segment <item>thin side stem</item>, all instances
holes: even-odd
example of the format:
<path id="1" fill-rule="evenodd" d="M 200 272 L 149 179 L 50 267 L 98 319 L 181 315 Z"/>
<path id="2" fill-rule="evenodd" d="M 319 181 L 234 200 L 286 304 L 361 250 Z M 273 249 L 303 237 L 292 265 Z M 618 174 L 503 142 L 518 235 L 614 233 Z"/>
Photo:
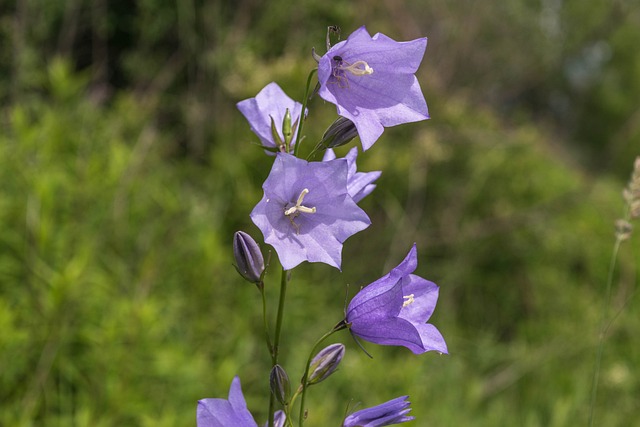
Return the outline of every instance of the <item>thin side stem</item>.
<path id="1" fill-rule="evenodd" d="M 302 136 L 303 127 L 306 120 L 305 112 L 307 108 L 308 101 L 311 82 L 313 75 L 316 73 L 317 69 L 313 69 L 309 74 L 307 80 L 302 106 L 302 110 L 298 128 L 297 131 L 296 140 L 294 148 L 294 156 L 297 157 Z"/>
<path id="2" fill-rule="evenodd" d="M 262 304 L 263 322 L 267 347 L 270 355 L 272 356 L 273 352 L 273 348 L 270 336 L 269 328 L 267 320 L 266 298 L 264 288 L 264 284 L 261 283 L 260 289 L 262 298 Z"/>
<path id="3" fill-rule="evenodd" d="M 316 350 L 323 341 L 339 329 L 333 328 L 332 330 L 326 333 L 314 344 L 307 360 L 304 374 L 302 378 L 301 385 L 301 395 L 300 404 L 299 423 L 299 427 L 302 427 L 304 422 L 305 403 L 305 399 L 307 388 L 308 388 L 307 383 L 309 372 L 310 365 Z"/>
<path id="4" fill-rule="evenodd" d="M 619 250 L 622 241 L 621 237 L 617 237 L 614 246 L 610 262 L 607 282 L 606 287 L 606 295 L 603 307 L 599 337 L 599 341 L 597 351 L 592 386 L 590 408 L 588 427 L 593 427 L 595 408 L 601 363 L 604 345 L 604 340 L 607 327 L 607 321 L 610 303 L 611 299 L 613 276 Z"/>
<path id="5" fill-rule="evenodd" d="M 288 277 L 288 273 L 286 270 L 282 269 L 280 292 L 276 324 L 274 339 L 271 353 L 272 361 L 272 366 L 278 365 L 279 350 L 279 346 L 282 326 L 282 322 L 284 309 Z M 269 416 L 269 427 L 274 427 L 275 397 L 273 393 L 270 393 Z"/>

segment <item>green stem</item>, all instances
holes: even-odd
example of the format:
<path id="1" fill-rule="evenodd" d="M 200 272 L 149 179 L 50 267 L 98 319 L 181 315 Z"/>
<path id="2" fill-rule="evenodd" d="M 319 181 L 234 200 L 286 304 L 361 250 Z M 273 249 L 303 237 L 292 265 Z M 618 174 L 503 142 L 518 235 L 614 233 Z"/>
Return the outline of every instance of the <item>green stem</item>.
<path id="1" fill-rule="evenodd" d="M 260 288 L 262 299 L 262 304 L 263 322 L 265 333 L 265 338 L 268 349 L 270 356 L 273 352 L 273 347 L 271 341 L 267 319 L 266 302 L 266 298 L 264 289 L 264 285 L 262 282 Z"/>
<path id="2" fill-rule="evenodd" d="M 606 322 L 608 317 L 608 312 L 611 299 L 613 276 L 617 258 L 622 239 L 617 236 L 610 262 L 607 282 L 606 287 L 606 295 L 603 307 L 599 337 L 599 339 L 592 385 L 589 419 L 588 427 L 593 427 L 595 406 L 597 394 L 597 390 L 599 381 L 599 376 L 604 345 L 604 337 L 606 332 L 607 326 Z"/>
<path id="3" fill-rule="evenodd" d="M 275 333 L 271 354 L 272 360 L 272 367 L 278 364 L 279 351 L 279 347 L 281 332 L 287 285 L 288 279 L 288 272 L 284 269 L 282 269 L 280 292 Z M 273 427 L 274 423 L 275 403 L 275 397 L 273 393 L 270 393 L 269 416 L 269 427 Z"/>
<path id="4" fill-rule="evenodd" d="M 306 392 L 308 387 L 307 382 L 309 371 L 310 365 L 313 358 L 319 345 L 327 338 L 339 329 L 334 328 L 332 330 L 326 333 L 314 344 L 307 360 L 304 374 L 300 386 L 302 390 L 301 395 L 300 405 L 299 422 L 299 427 L 302 427 L 304 422 L 305 402 Z"/>
<path id="5" fill-rule="evenodd" d="M 312 78 L 315 73 L 318 69 L 313 69 L 309 74 L 307 80 L 302 106 L 302 110 L 298 128 L 297 131 L 296 140 L 294 148 L 294 156 L 298 157 L 298 153 L 301 140 L 302 132 L 306 117 L 305 113 L 308 102 L 309 94 L 310 87 Z"/>

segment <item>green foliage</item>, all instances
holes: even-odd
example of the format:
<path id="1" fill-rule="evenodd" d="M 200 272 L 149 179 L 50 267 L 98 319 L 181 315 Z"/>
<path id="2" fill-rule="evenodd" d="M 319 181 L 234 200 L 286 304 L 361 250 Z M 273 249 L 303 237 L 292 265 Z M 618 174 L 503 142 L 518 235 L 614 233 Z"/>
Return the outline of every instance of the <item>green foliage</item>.
<path id="1" fill-rule="evenodd" d="M 240 374 L 249 406 L 258 420 L 266 419 L 269 360 L 262 339 L 259 293 L 237 276 L 232 266 L 231 237 L 239 228 L 261 239 L 247 216 L 261 195 L 260 186 L 271 167 L 233 103 L 254 94 L 270 81 L 278 81 L 289 95 L 300 100 L 306 73 L 314 64 L 307 49 L 312 46 L 323 52 L 325 25 L 339 23 L 346 33 L 362 23 L 400 39 L 426 34 L 430 38 L 421 81 L 434 119 L 388 130 L 375 147 L 358 158 L 360 170 L 384 170 L 375 192 L 361 203 L 374 225 L 346 242 L 342 273 L 321 265 L 304 265 L 295 271 L 288 295 L 282 361 L 291 378 L 298 378 L 312 342 L 341 318 L 346 283 L 351 294 L 399 263 L 415 240 L 421 257 L 417 273 L 441 285 L 440 301 L 433 320 L 446 337 L 452 355 L 414 357 L 404 349 L 366 346 L 375 358 L 371 361 L 344 335 L 347 353 L 339 371 L 308 394 L 309 426 L 336 425 L 351 400 L 370 406 L 409 392 L 417 425 L 552 426 L 587 424 L 591 383 L 615 219 L 623 212 L 622 181 L 592 172 L 605 170 L 625 180 L 637 150 L 638 48 L 637 11 L 624 3 L 536 2 L 489 3 L 481 7 L 463 3 L 323 2 L 173 2 L 147 0 L 128 10 L 122 2 L 96 2 L 97 12 L 86 2 L 22 2 L 2 17 L 0 38 L 14 49 L 2 51 L 0 90 L 2 131 L 0 141 L 0 425 L 193 426 L 197 399 L 226 396 L 232 376 Z M 635 338 L 640 327 L 637 287 L 638 233 L 623 245 L 616 271 L 596 409 L 596 425 L 625 426 L 635 423 L 640 382 L 633 372 L 640 360 Z M 303 149 L 309 149 L 335 117 L 335 107 L 313 99 Z M 571 85 L 569 71 L 601 46 L 603 40 L 612 55 L 580 87 Z M 275 300 L 279 269 L 274 261 L 267 274 L 268 299 Z M 110 52 L 101 66 L 92 48 Z M 595 170 L 584 167 L 583 158 L 600 160 Z M 533 118 L 552 116 L 551 126 Z"/>

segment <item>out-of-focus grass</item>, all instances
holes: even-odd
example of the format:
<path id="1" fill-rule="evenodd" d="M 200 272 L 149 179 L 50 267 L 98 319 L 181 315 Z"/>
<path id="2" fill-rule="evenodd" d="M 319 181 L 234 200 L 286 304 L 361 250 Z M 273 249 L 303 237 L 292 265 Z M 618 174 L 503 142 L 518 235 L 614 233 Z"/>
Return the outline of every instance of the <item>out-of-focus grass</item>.
<path id="1" fill-rule="evenodd" d="M 13 426 L 48 425 L 193 425 L 197 398 L 226 396 L 231 377 L 240 374 L 249 406 L 258 420 L 266 419 L 269 359 L 263 344 L 259 296 L 254 287 L 243 282 L 232 268 L 231 235 L 237 228 L 261 237 L 248 218 L 270 166 L 270 159 L 250 143 L 252 138 L 239 114 L 219 125 L 210 157 L 203 165 L 166 155 L 171 137 L 159 131 L 153 116 L 154 103 L 123 91 L 107 107 L 93 103 L 82 78 L 69 72 L 63 61 L 50 66 L 46 90 L 3 109 L 4 132 L 0 135 L 0 344 L 0 424 Z M 608 255 L 614 242 L 612 223 L 622 208 L 619 183 L 593 179 L 574 169 L 563 151 L 554 149 L 551 136 L 528 124 L 505 126 L 492 111 L 473 108 L 464 98 L 433 94 L 428 98 L 434 120 L 388 130 L 374 148 L 358 158 L 360 170 L 384 170 L 375 192 L 362 202 L 374 225 L 346 242 L 342 273 L 323 265 L 304 265 L 293 272 L 285 317 L 282 362 L 292 379 L 298 378 L 311 344 L 342 317 L 346 283 L 351 294 L 398 264 L 415 240 L 421 256 L 417 273 L 442 285 L 439 305 L 432 320 L 446 337 L 451 354 L 415 356 L 405 349 L 366 346 L 375 357 L 371 361 L 344 335 L 348 350 L 339 372 L 310 391 L 308 426 L 336 425 L 349 402 L 370 406 L 409 393 L 417 425 L 556 426 L 585 424 Z M 597 410 L 598 425 L 625 426 L 635 422 L 639 381 L 633 372 L 640 359 L 634 340 L 639 328 L 635 273 L 637 236 L 623 248 L 614 286 L 613 311 L 616 315 L 607 335 Z M 307 134 L 312 142 L 333 118 L 334 108 L 314 99 Z M 268 297 L 274 303 L 279 275 L 276 261 L 267 274 Z M 294 96 L 303 89 L 284 86 Z"/>

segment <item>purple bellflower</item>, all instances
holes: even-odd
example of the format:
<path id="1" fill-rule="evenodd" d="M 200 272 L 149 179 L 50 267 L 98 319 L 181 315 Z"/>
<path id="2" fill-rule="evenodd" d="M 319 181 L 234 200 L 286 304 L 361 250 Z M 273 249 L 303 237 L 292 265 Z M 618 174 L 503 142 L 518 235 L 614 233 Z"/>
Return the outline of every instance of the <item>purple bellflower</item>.
<path id="1" fill-rule="evenodd" d="M 379 405 L 358 411 L 346 417 L 342 427 L 380 427 L 398 424 L 413 420 L 415 417 L 406 415 L 411 411 L 409 400 L 407 400 L 408 396 L 402 396 Z"/>
<path id="2" fill-rule="evenodd" d="M 303 105 L 289 98 L 282 89 L 274 82 L 267 84 L 254 98 L 250 98 L 237 103 L 237 107 L 249 122 L 251 129 L 259 138 L 263 146 L 272 148 L 281 149 L 279 141 L 274 140 L 274 136 L 272 130 L 272 119 L 281 142 L 286 139 L 282 129 L 287 109 L 291 116 L 291 123 L 299 122 Z M 296 125 L 291 137 L 292 141 L 291 146 L 295 142 L 297 131 Z"/>
<path id="3" fill-rule="evenodd" d="M 259 427 L 247 407 L 246 402 L 242 392 L 240 380 L 236 375 L 231 384 L 228 399 L 212 398 L 203 399 L 198 401 L 197 412 L 197 427 Z M 275 427 L 283 427 L 286 417 L 283 411 L 277 411 L 274 420 Z"/>
<path id="4" fill-rule="evenodd" d="M 347 191 L 348 162 L 345 158 L 322 162 L 307 162 L 286 153 L 278 153 L 270 173 L 263 185 L 264 195 L 262 199 L 254 208 L 250 215 L 254 223 L 263 233 L 265 242 L 273 246 L 284 269 L 288 271 L 304 261 L 325 263 L 340 269 L 343 242 L 352 235 L 370 226 L 370 220 L 364 211 L 359 208 Z"/>
<path id="5" fill-rule="evenodd" d="M 377 180 L 381 175 L 381 171 L 366 172 L 357 172 L 356 161 L 358 153 L 357 147 L 353 147 L 347 154 L 345 157 L 347 159 L 348 165 L 347 190 L 349 194 L 356 203 L 360 201 L 374 190 L 377 185 L 372 183 Z M 323 161 L 328 161 L 336 158 L 335 152 L 331 149 L 327 149 L 324 154 Z"/>
<path id="6" fill-rule="evenodd" d="M 443 337 L 434 325 L 425 323 L 434 311 L 438 297 L 439 289 L 437 285 L 411 273 L 417 268 L 417 253 L 415 243 L 406 258 L 386 275 L 365 287 L 352 299 L 347 308 L 345 323 L 353 335 L 367 341 L 383 345 L 405 346 L 417 355 L 432 350 L 447 353 L 447 347 Z"/>
<path id="7" fill-rule="evenodd" d="M 355 124 L 364 150 L 369 149 L 383 132 L 383 128 L 411 122 L 421 121 L 429 118 L 428 108 L 415 74 L 423 58 L 427 43 L 426 37 L 404 42 L 397 42 L 379 32 L 371 38 L 364 25 L 352 33 L 347 39 L 336 44 L 320 59 L 318 66 L 318 79 L 321 86 L 319 94 L 323 99 L 336 105 L 338 114 L 349 119 Z"/>

